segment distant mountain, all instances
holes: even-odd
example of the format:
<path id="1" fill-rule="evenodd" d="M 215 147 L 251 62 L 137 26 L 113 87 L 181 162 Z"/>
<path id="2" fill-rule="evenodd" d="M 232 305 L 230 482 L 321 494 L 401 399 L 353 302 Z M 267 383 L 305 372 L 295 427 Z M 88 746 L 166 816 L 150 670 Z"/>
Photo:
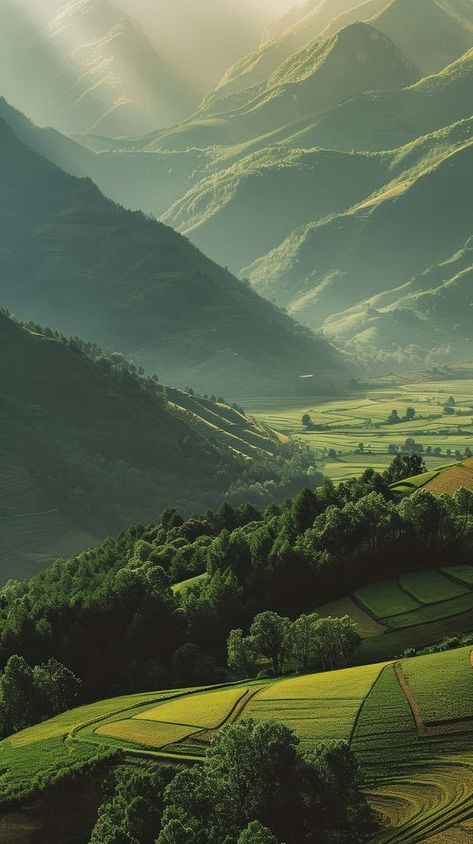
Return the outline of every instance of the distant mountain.
<path id="1" fill-rule="evenodd" d="M 472 115 L 473 111 L 471 95 L 473 83 L 473 48 L 442 71 L 400 91 L 365 93 L 333 108 L 323 115 L 286 129 L 287 144 L 298 147 L 317 146 L 347 150 L 379 150 L 392 149 L 414 140 L 418 137 L 449 125 Z"/>
<path id="2" fill-rule="evenodd" d="M 213 96 L 208 98 L 209 104 L 215 104 L 223 98 L 249 89 L 262 82 L 293 54 L 321 36 L 324 31 L 336 17 L 359 4 L 361 0 L 308 0 L 297 5 L 279 20 L 274 22 L 267 30 L 260 47 L 231 66 L 224 75 Z"/>
<path id="3" fill-rule="evenodd" d="M 405 87 L 419 79 L 420 73 L 405 57 L 387 36 L 367 24 L 357 23 L 321 42 L 314 41 L 294 54 L 284 62 L 261 84 L 229 98 L 221 113 L 212 101 L 205 102 L 201 110 L 193 119 L 155 137 L 155 145 L 165 149 L 185 149 L 215 145 L 236 145 L 270 133 L 308 115 L 313 116 L 367 90 L 387 90 Z"/>
<path id="4" fill-rule="evenodd" d="M 80 180 L 65 174 L 22 144 L 5 124 L 0 122 L 0 218 L 0 300 L 17 316 L 98 342 L 107 351 L 122 351 L 151 372 L 157 372 L 164 381 L 182 386 L 190 383 L 199 391 L 221 393 L 232 398 L 257 392 L 286 390 L 297 392 L 308 388 L 307 374 L 313 389 L 323 390 L 346 376 L 345 363 L 332 347 L 300 326 L 200 253 L 188 241 L 165 226 L 121 208 L 104 198 L 89 180 Z"/>
<path id="5" fill-rule="evenodd" d="M 94 131 L 112 135 L 140 134 L 181 119 L 193 110 L 195 103 L 186 86 L 175 72 L 158 54 L 144 31 L 129 17 L 107 0 L 57 0 L 52 9 L 45 6 L 42 16 L 34 15 L 20 4 L 6 0 L 0 8 L 0 72 L 3 95 L 40 124 L 52 125 L 66 133 Z"/>
<path id="6" fill-rule="evenodd" d="M 171 402 L 153 381 L 134 375 L 123 361 L 90 354 L 79 345 L 25 327 L 0 312 L 0 356 L 3 362 L 0 391 L 0 475 L 2 486 L 0 552 L 0 584 L 10 577 L 26 576 L 55 557 L 76 553 L 110 532 L 116 533 L 133 521 L 149 521 L 171 503 L 188 513 L 205 502 L 214 506 L 243 471 L 238 455 L 263 453 L 277 449 L 273 441 L 247 419 L 229 407 L 202 400 L 201 417 L 198 413 L 200 399 L 173 391 Z M 203 417 L 212 413 L 214 431 L 219 431 L 218 437 L 206 429 Z M 224 428 L 233 429 L 233 449 Z M 192 401 L 192 412 L 185 406 Z"/>
<path id="7" fill-rule="evenodd" d="M 460 16 L 456 10 L 458 4 L 432 0 L 394 0 L 393 2 L 371 21 L 372 25 L 385 33 L 397 44 L 411 62 L 415 62 L 425 76 L 441 70 L 453 62 L 473 46 L 473 22 Z"/>
<path id="8" fill-rule="evenodd" d="M 276 246 L 298 226 L 348 208 L 383 184 L 387 175 L 382 156 L 342 153 L 317 149 L 299 150 L 276 146 L 267 148 L 238 160 L 235 164 L 210 175 L 199 182 L 164 214 L 163 221 L 185 234 L 201 249 L 218 262 L 227 264 L 236 273 Z"/>
<path id="9" fill-rule="evenodd" d="M 298 229 L 277 248 L 250 268 L 250 277 L 257 290 L 285 305 L 303 322 L 314 327 L 323 325 L 330 336 L 353 350 L 353 338 L 363 336 L 367 351 L 371 343 L 374 352 L 380 348 L 379 337 L 384 338 L 384 347 L 391 351 L 397 330 L 399 347 L 405 344 L 406 331 L 410 331 L 412 344 L 419 342 L 427 346 L 421 330 L 430 319 L 431 348 L 442 346 L 448 333 L 451 344 L 466 349 L 460 335 L 469 342 L 471 331 L 466 329 L 460 310 L 471 320 L 472 296 L 469 269 L 469 249 L 461 274 L 451 273 L 432 286 L 428 268 L 441 264 L 446 273 L 451 256 L 464 249 L 472 230 L 473 214 L 470 173 L 473 165 L 473 144 L 471 140 L 471 120 L 452 129 L 445 139 L 434 137 L 418 142 L 417 157 L 412 147 L 393 155 L 392 166 L 407 167 L 404 180 L 401 175 L 381 191 L 344 214 Z M 435 156 L 435 144 L 445 148 Z M 419 327 L 415 325 L 419 318 L 425 322 Z M 456 139 L 451 151 L 447 145 Z M 399 323 L 406 325 L 401 333 Z"/>

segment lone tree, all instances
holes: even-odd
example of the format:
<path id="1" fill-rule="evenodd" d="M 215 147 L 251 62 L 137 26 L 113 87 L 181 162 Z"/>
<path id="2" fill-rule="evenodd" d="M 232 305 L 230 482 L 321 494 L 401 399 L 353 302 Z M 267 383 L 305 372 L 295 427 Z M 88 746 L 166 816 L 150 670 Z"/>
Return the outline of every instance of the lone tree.
<path id="1" fill-rule="evenodd" d="M 309 427 L 312 423 L 311 416 L 307 413 L 305 413 L 302 417 L 302 425 L 305 427 Z"/>
<path id="2" fill-rule="evenodd" d="M 425 462 L 420 454 L 414 452 L 412 453 L 404 453 L 396 455 L 393 461 L 384 474 L 385 480 L 390 484 L 394 484 L 407 478 L 416 476 L 425 473 L 427 469 Z"/>

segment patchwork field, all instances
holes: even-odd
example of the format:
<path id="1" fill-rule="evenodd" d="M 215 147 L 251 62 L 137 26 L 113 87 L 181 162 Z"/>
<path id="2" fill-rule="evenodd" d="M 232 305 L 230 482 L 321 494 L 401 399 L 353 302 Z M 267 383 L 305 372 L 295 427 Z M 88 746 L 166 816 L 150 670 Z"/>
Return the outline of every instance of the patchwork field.
<path id="1" fill-rule="evenodd" d="M 454 378 L 434 380 L 426 373 L 413 373 L 411 382 L 403 384 L 389 383 L 388 379 L 374 383 L 369 391 L 347 400 L 329 398 L 314 401 L 309 399 L 303 405 L 299 399 L 283 396 L 278 399 L 241 400 L 247 410 L 257 421 L 285 434 L 295 437 L 312 448 L 323 472 L 334 480 L 343 480 L 361 475 L 368 466 L 383 472 L 391 462 L 393 457 L 388 450 L 390 445 L 403 446 L 407 438 L 412 438 L 429 453 L 424 455 L 429 470 L 435 470 L 462 458 L 468 446 L 473 452 L 473 379 Z M 391 425 L 386 421 L 394 409 L 402 419 L 408 407 L 414 407 L 417 417 L 411 422 L 403 421 Z M 453 414 L 445 413 L 444 406 L 451 396 L 455 401 Z M 301 423 L 304 414 L 310 415 L 313 429 L 309 429 Z"/>
<path id="2" fill-rule="evenodd" d="M 317 742 L 336 739 L 349 741 L 364 770 L 367 795 L 384 820 L 383 830 L 375 837 L 376 844 L 427 842 L 442 834 L 445 841 L 456 841 L 456 830 L 467 829 L 473 814 L 473 655 L 469 647 L 438 654 L 323 673 L 199 690 L 181 690 L 117 698 L 77 709 L 37 727 L 26 730 L 0 744 L 0 805 L 6 806 L 77 770 L 110 757 L 119 748 L 127 754 L 183 761 L 201 759 L 218 726 L 240 717 L 281 721 L 291 727 L 300 738 L 302 749 L 311 749 Z"/>
<path id="3" fill-rule="evenodd" d="M 348 615 L 356 621 L 362 642 L 356 657 L 360 663 L 371 663 L 382 662 L 409 649 L 420 649 L 455 635 L 461 635 L 473 630 L 473 565 L 463 564 L 426 572 L 416 572 L 376 583 L 356 590 L 354 594 L 316 608 L 320 615 L 337 617 Z"/>

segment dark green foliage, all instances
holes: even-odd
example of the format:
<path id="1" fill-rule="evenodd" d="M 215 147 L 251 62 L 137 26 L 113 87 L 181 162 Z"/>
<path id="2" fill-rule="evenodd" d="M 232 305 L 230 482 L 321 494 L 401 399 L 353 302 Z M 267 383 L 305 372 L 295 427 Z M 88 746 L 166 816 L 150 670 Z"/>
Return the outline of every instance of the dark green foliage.
<path id="1" fill-rule="evenodd" d="M 390 466 L 383 475 L 388 484 L 393 484 L 408 478 L 423 474 L 428 470 L 423 459 L 420 454 L 412 453 L 397 454 Z"/>
<path id="2" fill-rule="evenodd" d="M 10 657 L 0 677 L 0 739 L 19 731 L 26 727 L 48 719 L 72 707 L 79 694 L 81 684 L 79 679 L 63 665 L 52 657 L 45 663 L 31 668 L 22 657 L 14 655 Z"/>
<path id="3" fill-rule="evenodd" d="M 99 811 L 99 816 L 90 839 L 90 844 L 154 844 L 160 831 L 164 789 L 173 776 L 174 770 L 156 766 L 140 769 L 124 766 L 115 770 L 106 783 L 106 798 Z"/>
<path id="4" fill-rule="evenodd" d="M 121 354 L 106 355 L 97 345 L 66 337 L 31 323 L 23 327 L 5 314 L 0 314 L 0 356 L 10 363 L 3 369 L 0 402 L 3 441 L 9 444 L 0 455 L 0 465 L 5 474 L 3 528 L 0 540 L 0 581 L 28 574 L 53 557 L 76 552 L 109 533 L 115 533 L 134 521 L 154 519 L 166 504 L 174 505 L 187 515 L 197 507 L 214 506 L 226 493 L 234 504 L 250 500 L 260 505 L 295 492 L 305 481 L 312 456 L 295 445 L 282 446 L 264 435 L 243 414 L 195 396 L 188 411 L 184 392 L 166 389 Z M 188 566 L 184 549 L 174 562 L 176 579 L 185 579 Z M 251 459 L 240 457 L 227 446 L 227 441 L 243 452 L 246 446 Z M 195 420 L 208 413 L 212 427 Z M 243 440 L 236 440 L 241 429 Z M 321 479 L 314 474 L 314 485 Z"/>
<path id="5" fill-rule="evenodd" d="M 347 844 L 365 840 L 374 828 L 372 815 L 359 789 L 360 780 L 356 760 L 346 744 L 321 745 L 302 757 L 297 750 L 298 740 L 289 728 L 276 722 L 256 723 L 250 720 L 243 720 L 222 730 L 208 752 L 207 765 L 180 772 L 166 790 L 162 832 L 158 840 L 159 844 L 178 844 L 185 841 L 193 841 L 197 844 L 235 844 L 245 842 L 268 844 L 276 840 L 289 844 L 343 842 Z"/>

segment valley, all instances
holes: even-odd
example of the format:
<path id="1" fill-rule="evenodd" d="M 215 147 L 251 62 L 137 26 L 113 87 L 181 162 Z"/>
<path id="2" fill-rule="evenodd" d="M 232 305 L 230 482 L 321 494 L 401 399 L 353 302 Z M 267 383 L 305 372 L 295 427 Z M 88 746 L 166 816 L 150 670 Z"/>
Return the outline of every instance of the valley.
<path id="1" fill-rule="evenodd" d="M 473 0 L 158 0 L 6 0 L 0 4 L 0 841 L 19 844 L 473 844 Z"/>

